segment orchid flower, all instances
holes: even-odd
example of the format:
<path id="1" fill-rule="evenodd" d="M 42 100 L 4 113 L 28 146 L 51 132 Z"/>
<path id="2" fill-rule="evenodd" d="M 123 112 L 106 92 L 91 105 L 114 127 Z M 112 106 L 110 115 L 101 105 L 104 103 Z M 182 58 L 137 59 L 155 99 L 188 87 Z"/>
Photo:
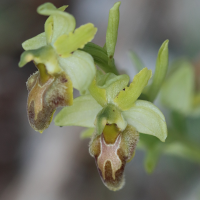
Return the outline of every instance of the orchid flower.
<path id="1" fill-rule="evenodd" d="M 19 66 L 22 67 L 32 60 L 38 69 L 39 70 L 29 78 L 27 82 L 28 93 L 27 111 L 30 124 L 36 131 L 43 132 L 49 125 L 52 119 L 54 113 L 57 107 L 62 106 L 72 105 L 73 101 L 73 87 L 79 90 L 81 94 L 85 94 L 96 73 L 95 65 L 92 56 L 85 52 L 76 49 L 83 48 L 85 44 L 92 40 L 97 30 L 93 24 L 89 23 L 79 27 L 75 30 L 76 23 L 74 17 L 68 13 L 64 12 L 67 6 L 63 6 L 57 9 L 52 3 L 46 3 L 38 7 L 37 12 L 42 15 L 49 16 L 45 23 L 44 32 L 22 43 L 22 47 L 26 51 L 22 53 Z"/>
<path id="2" fill-rule="evenodd" d="M 165 118 L 160 110 L 155 105 L 148 101 L 141 100 L 137 100 L 151 77 L 152 72 L 146 68 L 144 68 L 133 79 L 129 86 L 129 76 L 124 74 L 118 76 L 111 73 L 104 74 L 99 71 L 89 88 L 90 94 L 81 96 L 75 99 L 72 106 L 63 108 L 55 118 L 55 124 L 59 126 L 80 126 L 92 128 L 92 136 L 89 147 L 90 155 L 95 158 L 96 164 L 103 183 L 111 190 L 118 190 L 122 188 L 124 184 L 124 176 L 123 174 L 126 163 L 134 157 L 137 143 L 139 139 L 139 133 L 148 134 L 157 137 L 163 142 L 164 142 L 167 136 L 167 130 Z"/>

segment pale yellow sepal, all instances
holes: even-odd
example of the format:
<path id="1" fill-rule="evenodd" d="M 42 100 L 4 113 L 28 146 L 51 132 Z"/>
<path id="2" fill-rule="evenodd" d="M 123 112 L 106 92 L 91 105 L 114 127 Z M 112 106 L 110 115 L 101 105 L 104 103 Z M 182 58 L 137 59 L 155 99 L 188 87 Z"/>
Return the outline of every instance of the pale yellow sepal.
<path id="1" fill-rule="evenodd" d="M 141 100 L 137 100 L 134 106 L 128 110 L 122 112 L 123 116 L 127 122 L 129 124 L 136 128 L 137 131 L 141 133 L 152 135 L 158 138 L 163 142 L 164 142 L 167 136 L 167 127 L 164 115 L 162 113 L 155 105 L 150 102 Z"/>
<path id="2" fill-rule="evenodd" d="M 73 85 L 73 87 L 79 90 L 81 94 L 86 94 L 89 86 L 91 83 L 96 73 L 96 69 L 95 66 L 94 61 L 91 55 L 82 51 L 78 50 L 74 52 L 73 55 L 67 58 L 65 58 L 59 57 L 58 59 L 60 66 L 70 77 L 72 81 Z"/>

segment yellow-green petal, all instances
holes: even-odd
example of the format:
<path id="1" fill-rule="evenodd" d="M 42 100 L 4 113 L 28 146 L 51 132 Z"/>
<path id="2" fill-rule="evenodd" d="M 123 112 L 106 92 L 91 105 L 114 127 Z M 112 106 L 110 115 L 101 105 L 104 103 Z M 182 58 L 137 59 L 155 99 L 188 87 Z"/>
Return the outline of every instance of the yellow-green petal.
<path id="1" fill-rule="evenodd" d="M 96 78 L 90 86 L 90 90 L 89 88 L 91 94 L 96 100 L 98 102 L 103 106 L 107 103 L 114 103 L 113 101 L 117 94 L 126 87 L 129 82 L 129 76 L 125 74 L 121 75 L 118 75 L 118 76 L 112 73 L 101 74 L 100 76 L 99 72 Z"/>
<path id="2" fill-rule="evenodd" d="M 47 44 L 46 42 L 46 38 L 45 33 L 42 33 L 38 35 L 30 39 L 29 39 L 22 43 L 22 46 L 24 50 L 32 50 L 37 49 L 46 45 Z"/>
<path id="3" fill-rule="evenodd" d="M 95 119 L 98 113 L 102 108 L 95 100 L 91 95 L 84 95 L 75 99 L 72 106 L 63 108 L 57 115 L 54 120 L 56 126 L 75 126 L 90 127 L 94 127 L 94 125 Z"/>
<path id="4" fill-rule="evenodd" d="M 45 3 L 38 7 L 37 12 L 42 15 L 49 16 L 51 15 L 53 19 L 53 27 L 52 24 L 51 23 L 45 24 L 45 31 L 49 38 L 50 38 L 51 38 L 51 41 L 48 40 L 48 42 L 54 43 L 58 37 L 64 34 L 68 34 L 73 31 L 74 31 L 75 27 L 76 24 L 75 19 L 73 16 L 66 12 L 63 12 L 64 10 L 67 6 L 64 6 L 58 9 L 52 4 L 50 3 Z M 51 26 L 52 26 L 52 30 L 54 31 L 51 31 Z M 50 34 L 52 34 L 52 36 L 50 37 Z M 48 17 L 49 23 L 50 21 Z"/>
<path id="5" fill-rule="evenodd" d="M 155 105 L 147 101 L 139 100 L 137 100 L 134 106 L 128 110 L 127 111 L 123 111 L 123 115 L 128 124 L 129 124 L 136 128 L 137 131 L 141 133 L 152 135 L 158 138 L 163 142 L 164 142 L 167 136 L 167 128 L 164 115 L 162 113 Z"/>
<path id="6" fill-rule="evenodd" d="M 84 25 L 83 25 L 76 29 L 74 33 L 71 32 L 69 35 L 66 35 L 66 34 L 59 37 L 54 44 L 54 46 L 57 52 L 61 57 L 65 58 L 70 56 L 72 52 L 73 52 L 79 48 L 83 48 L 85 44 L 91 41 L 94 37 L 97 31 L 97 29 L 93 24 L 89 23 Z"/>
<path id="7" fill-rule="evenodd" d="M 96 77 L 92 82 L 89 88 L 90 93 L 93 97 L 102 107 L 106 105 L 107 103 L 106 92 L 107 91 L 103 88 L 98 87 L 97 83 L 96 82 Z"/>
<path id="8" fill-rule="evenodd" d="M 142 92 L 144 88 L 147 84 L 149 79 L 151 78 L 152 72 L 146 68 L 144 68 L 135 76 L 132 82 L 129 87 L 127 87 L 118 94 L 114 100 L 115 104 L 122 110 L 127 110 L 131 108 Z"/>
<path id="9" fill-rule="evenodd" d="M 114 103 L 114 99 L 121 90 L 122 90 L 128 85 L 129 81 L 129 76 L 125 74 L 120 75 L 113 77 L 115 78 L 109 79 L 107 80 L 104 86 L 101 86 L 106 89 L 106 95 L 108 103 Z"/>

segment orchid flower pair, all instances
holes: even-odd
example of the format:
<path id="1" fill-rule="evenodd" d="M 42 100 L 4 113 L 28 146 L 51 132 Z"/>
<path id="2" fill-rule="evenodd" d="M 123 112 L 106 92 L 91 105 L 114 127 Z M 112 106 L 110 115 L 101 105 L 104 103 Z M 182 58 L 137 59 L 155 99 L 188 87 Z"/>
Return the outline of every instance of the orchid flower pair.
<path id="1" fill-rule="evenodd" d="M 121 75 L 116 75 L 114 65 L 114 54 L 117 37 L 117 32 L 119 20 L 119 7 L 120 3 L 118 1 L 111 10 L 109 18 L 108 29 L 106 36 L 106 44 L 104 48 L 89 44 L 86 49 L 84 47 L 88 42 L 92 40 L 97 30 L 91 23 L 87 24 L 80 27 L 74 31 L 75 27 L 75 20 L 73 16 L 63 11 L 68 6 L 64 6 L 58 9 L 51 3 L 47 3 L 40 6 L 37 11 L 40 14 L 49 16 L 45 23 L 45 32 L 35 37 L 24 42 L 22 45 L 25 50 L 21 57 L 19 65 L 21 68 L 28 62 L 33 60 L 39 70 L 29 78 L 27 82 L 28 93 L 27 111 L 30 124 L 35 130 L 41 132 L 47 128 L 52 120 L 53 114 L 58 106 L 65 106 L 55 118 L 55 124 L 58 126 L 80 126 L 89 128 L 86 132 L 91 138 L 89 149 L 91 156 L 95 158 L 96 164 L 103 182 L 111 191 L 119 190 L 124 184 L 124 176 L 123 174 L 126 163 L 130 161 L 134 156 L 137 143 L 139 139 L 139 133 L 152 135 L 164 142 L 167 136 L 167 129 L 165 119 L 163 115 L 159 109 L 149 101 L 142 100 L 138 100 L 143 92 L 148 95 L 152 86 L 146 87 L 152 75 L 151 70 L 144 68 L 134 77 L 133 81 L 129 84 L 129 76 L 125 74 Z M 81 95 L 73 101 L 73 87 L 79 90 Z M 100 70 L 96 70 L 95 63 L 104 69 L 110 67 L 105 73 Z M 159 85 L 159 81 L 155 83 L 154 78 L 152 84 Z M 168 41 L 162 48 L 166 48 Z M 157 95 L 157 88 L 153 93 Z"/>

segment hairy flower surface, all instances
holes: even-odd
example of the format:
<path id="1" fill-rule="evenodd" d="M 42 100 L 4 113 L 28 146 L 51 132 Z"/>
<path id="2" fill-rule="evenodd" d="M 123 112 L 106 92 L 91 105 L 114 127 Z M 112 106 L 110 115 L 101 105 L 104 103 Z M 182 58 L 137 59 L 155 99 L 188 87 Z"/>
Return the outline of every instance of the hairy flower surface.
<path id="1" fill-rule="evenodd" d="M 55 124 L 59 126 L 68 126 L 72 125 L 95 128 L 89 147 L 90 154 L 94 157 L 102 180 L 107 187 L 111 190 L 118 190 L 123 187 L 124 183 L 123 173 L 126 163 L 134 157 L 136 145 L 139 139 L 139 132 L 155 136 L 164 142 L 167 136 L 167 129 L 164 116 L 158 108 L 150 102 L 142 100 L 137 100 L 151 77 L 151 70 L 144 68 L 135 76 L 132 82 L 128 87 L 129 77 L 128 75 L 121 75 L 117 76 L 111 73 L 103 74 L 99 71 L 89 88 L 90 94 L 79 97 L 74 100 L 74 104 L 70 107 L 66 107 L 55 117 Z"/>
<path id="2" fill-rule="evenodd" d="M 44 15 L 49 16 L 45 23 L 45 32 L 40 34 L 35 37 L 25 41 L 22 45 L 25 51 L 21 56 L 19 66 L 22 67 L 28 62 L 33 61 L 38 69 L 38 73 L 36 73 L 29 78 L 27 82 L 27 87 L 29 92 L 28 99 L 27 108 L 29 121 L 32 127 L 37 131 L 41 132 L 49 126 L 55 109 L 59 106 L 63 106 L 72 105 L 73 101 L 73 87 L 79 90 L 81 94 L 85 94 L 92 80 L 95 75 L 96 71 L 93 59 L 89 54 L 76 49 L 83 48 L 85 44 L 92 40 L 97 30 L 91 22 L 78 28 L 74 31 L 76 24 L 74 17 L 68 13 L 64 12 L 67 6 L 63 6 L 57 9 L 52 3 L 45 3 L 37 9 L 38 13 Z"/>

